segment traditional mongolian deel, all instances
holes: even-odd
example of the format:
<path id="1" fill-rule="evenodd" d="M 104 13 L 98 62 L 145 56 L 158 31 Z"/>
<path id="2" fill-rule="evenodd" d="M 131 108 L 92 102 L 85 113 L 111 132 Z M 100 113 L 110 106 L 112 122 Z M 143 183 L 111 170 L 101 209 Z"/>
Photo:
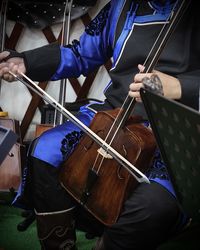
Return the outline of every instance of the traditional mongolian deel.
<path id="1" fill-rule="evenodd" d="M 104 103 L 93 103 L 84 107 L 84 116 L 80 117 L 89 125 L 94 113 L 103 109 L 113 109 L 121 106 L 127 96 L 129 85 L 132 81 L 135 74 L 138 73 L 138 68 L 134 65 L 143 64 L 157 37 L 164 24 L 169 22 L 169 16 L 174 5 L 174 1 L 167 1 L 163 4 L 156 0 L 150 1 L 145 1 L 140 5 L 138 1 L 122 0 L 113 0 L 107 4 L 86 29 L 78 41 L 73 41 L 71 45 L 61 47 L 55 44 L 34 50 L 34 57 L 32 51 L 23 52 L 23 56 L 25 57 L 28 70 L 27 75 L 32 79 L 40 81 L 48 79 L 55 80 L 63 78 L 78 77 L 82 74 L 85 75 L 96 69 L 112 57 L 113 61 L 112 69 L 109 72 L 111 79 L 104 92 L 106 98 Z M 196 41 L 200 39 L 198 30 L 193 31 L 193 22 L 199 22 L 198 17 L 194 12 L 191 16 L 190 10 L 176 28 L 176 34 L 172 34 L 169 42 L 161 55 L 157 64 L 156 69 L 176 77 L 180 80 L 182 87 L 182 98 L 180 101 L 187 105 L 197 109 L 199 104 L 198 99 L 199 87 L 195 77 L 192 76 L 190 72 L 185 72 L 189 67 L 198 68 L 199 64 L 197 56 L 198 46 Z M 56 128 L 49 132 L 48 136 L 52 137 L 52 144 L 48 144 L 48 154 L 45 141 L 47 137 L 45 133 L 37 142 L 37 147 L 33 149 L 32 155 L 56 167 L 62 162 L 61 144 L 67 133 L 71 133 L 77 129 L 73 124 L 63 124 L 63 129 L 57 130 Z M 174 192 L 164 164 L 158 154 L 155 159 L 152 169 L 148 174 L 152 181 L 158 182 L 174 194 Z M 142 115 L 144 119 L 147 118 L 143 105 L 138 103 L 135 107 L 134 114 Z M 37 70 L 37 58 L 40 57 L 40 68 Z M 37 76 L 33 73 L 37 71 Z M 188 57 L 189 52 L 192 54 Z M 52 60 L 48 60 L 51 56 Z"/>

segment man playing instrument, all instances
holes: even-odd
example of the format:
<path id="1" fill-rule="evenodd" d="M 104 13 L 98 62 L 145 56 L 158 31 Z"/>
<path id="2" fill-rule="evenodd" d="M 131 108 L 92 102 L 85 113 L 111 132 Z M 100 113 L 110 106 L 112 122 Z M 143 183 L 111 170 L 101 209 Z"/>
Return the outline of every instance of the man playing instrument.
<path id="1" fill-rule="evenodd" d="M 105 90 L 105 101 L 92 103 L 80 108 L 77 117 L 85 124 L 89 126 L 96 112 L 121 107 L 128 93 L 138 101 L 132 114 L 142 116 L 145 121 L 147 117 L 140 97 L 139 90 L 143 85 L 143 78 L 155 74 L 159 77 L 162 83 L 164 96 L 174 99 L 199 110 L 199 96 L 200 74 L 199 66 L 200 50 L 200 22 L 195 1 L 192 2 L 170 38 L 168 43 L 161 54 L 159 60 L 152 73 L 142 73 L 144 68 L 143 64 L 163 26 L 167 21 L 177 1 L 169 0 L 136 1 L 130 0 L 111 0 L 90 23 L 86 28 L 79 41 L 75 40 L 70 45 L 64 46 L 53 44 L 20 53 L 11 51 L 5 51 L 0 54 L 0 75 L 3 79 L 11 82 L 15 80 L 9 71 L 19 75 L 23 73 L 35 81 L 55 80 L 86 75 L 105 63 L 112 56 L 113 66 L 109 73 L 111 80 Z M 75 230 L 77 219 L 86 223 L 95 234 L 102 237 L 95 249 L 118 250 L 130 250 L 155 249 L 172 235 L 180 231 L 187 224 L 187 219 L 178 202 L 165 165 L 162 161 L 159 152 L 156 151 L 152 166 L 146 175 L 152 184 L 141 183 L 130 193 L 128 198 L 125 202 L 117 222 L 108 227 L 103 225 L 90 215 L 84 220 L 83 214 L 88 214 L 71 197 L 59 183 L 58 172 L 63 160 L 67 158 L 78 142 L 82 134 L 79 129 L 72 122 L 68 121 L 63 124 L 45 132 L 31 144 L 21 186 L 13 205 L 23 208 L 35 210 L 37 223 L 38 235 L 42 249 L 76 249 L 75 242 Z M 55 227 L 62 229 L 63 234 L 57 234 Z M 76 138 L 69 137 L 76 131 Z"/>

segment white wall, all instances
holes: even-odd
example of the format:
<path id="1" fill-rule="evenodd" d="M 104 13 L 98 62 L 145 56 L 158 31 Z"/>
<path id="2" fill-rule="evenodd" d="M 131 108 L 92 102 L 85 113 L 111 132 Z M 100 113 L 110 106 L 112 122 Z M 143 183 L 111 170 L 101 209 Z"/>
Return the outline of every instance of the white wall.
<path id="1" fill-rule="evenodd" d="M 2 80 L 1 89 L 0 102 L 0 106 L 4 111 L 8 111 L 9 117 L 20 121 L 22 120 L 30 102 L 32 98 L 27 88 L 20 82 L 9 83 Z M 23 33 L 19 40 L 16 48 L 19 52 L 39 47 L 48 43 L 44 35 L 40 30 L 34 29 L 25 28 Z M 91 89 L 89 93 L 89 97 L 93 98 L 102 99 L 104 98 L 102 91 L 109 80 L 109 76 L 103 66 L 99 71 L 99 72 Z M 74 39 L 78 39 L 84 28 L 83 24 L 80 19 L 77 19 L 73 25 L 72 29 L 70 31 L 71 35 L 70 40 Z M 40 112 L 37 110 L 33 120 L 26 136 L 24 140 L 29 140 L 34 137 L 35 129 L 36 124 L 40 123 Z M 50 82 L 46 90 L 48 94 L 52 95 L 58 101 L 59 91 L 59 81 L 55 82 Z M 94 7 L 90 8 L 88 13 L 92 18 L 96 15 L 103 5 L 104 6 L 109 0 L 102 0 L 97 2 L 97 3 Z M 68 84 L 67 87 L 66 101 L 71 102 L 75 100 L 76 96 L 70 84 Z M 62 23 L 52 25 L 52 29 L 56 37 L 57 37 L 62 27 Z M 9 36 L 15 23 L 7 19 L 6 28 L 6 32 Z M 80 77 L 80 82 L 82 83 L 85 77 Z"/>

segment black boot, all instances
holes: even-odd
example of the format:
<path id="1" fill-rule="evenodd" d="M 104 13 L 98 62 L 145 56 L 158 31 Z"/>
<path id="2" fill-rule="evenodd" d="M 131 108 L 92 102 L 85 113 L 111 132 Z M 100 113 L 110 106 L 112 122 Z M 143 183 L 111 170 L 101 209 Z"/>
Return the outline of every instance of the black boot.
<path id="1" fill-rule="evenodd" d="M 55 212 L 41 213 L 37 213 L 36 211 L 36 219 L 37 225 L 38 237 L 40 241 L 41 247 L 42 250 L 73 250 L 77 249 L 75 245 L 76 240 L 75 225 L 75 224 L 72 213 L 73 212 L 73 208 L 67 210 Z"/>

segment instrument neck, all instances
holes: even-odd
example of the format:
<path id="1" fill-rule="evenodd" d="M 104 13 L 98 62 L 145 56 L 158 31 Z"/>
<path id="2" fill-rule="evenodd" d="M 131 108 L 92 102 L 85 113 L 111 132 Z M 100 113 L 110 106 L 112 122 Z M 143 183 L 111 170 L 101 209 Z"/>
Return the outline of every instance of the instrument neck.
<path id="1" fill-rule="evenodd" d="M 61 44 L 62 46 L 67 44 L 69 43 L 70 33 L 71 19 L 71 15 L 73 0 L 71 1 L 66 1 L 66 3 L 63 18 L 63 24 L 61 38 Z M 65 106 L 66 96 L 67 83 L 67 79 L 62 79 L 60 83 L 59 98 L 59 103 L 63 106 Z M 60 125 L 63 123 L 64 119 L 64 117 L 62 113 L 55 111 L 54 124 L 55 125 Z"/>
<path id="2" fill-rule="evenodd" d="M 151 49 L 149 54 L 146 59 L 144 65 L 144 71 L 141 73 L 147 73 L 152 72 L 159 59 L 160 55 L 164 49 L 172 34 L 179 22 L 182 16 L 183 15 L 190 4 L 192 0 L 177 0 L 167 20 L 166 19 L 166 23 L 161 30 L 156 40 Z M 121 126 L 123 126 L 132 113 L 136 103 L 135 99 L 134 99 L 128 95 L 122 107 L 123 110 L 120 115 L 117 119 L 121 119 L 120 123 L 117 121 L 120 125 Z"/>

